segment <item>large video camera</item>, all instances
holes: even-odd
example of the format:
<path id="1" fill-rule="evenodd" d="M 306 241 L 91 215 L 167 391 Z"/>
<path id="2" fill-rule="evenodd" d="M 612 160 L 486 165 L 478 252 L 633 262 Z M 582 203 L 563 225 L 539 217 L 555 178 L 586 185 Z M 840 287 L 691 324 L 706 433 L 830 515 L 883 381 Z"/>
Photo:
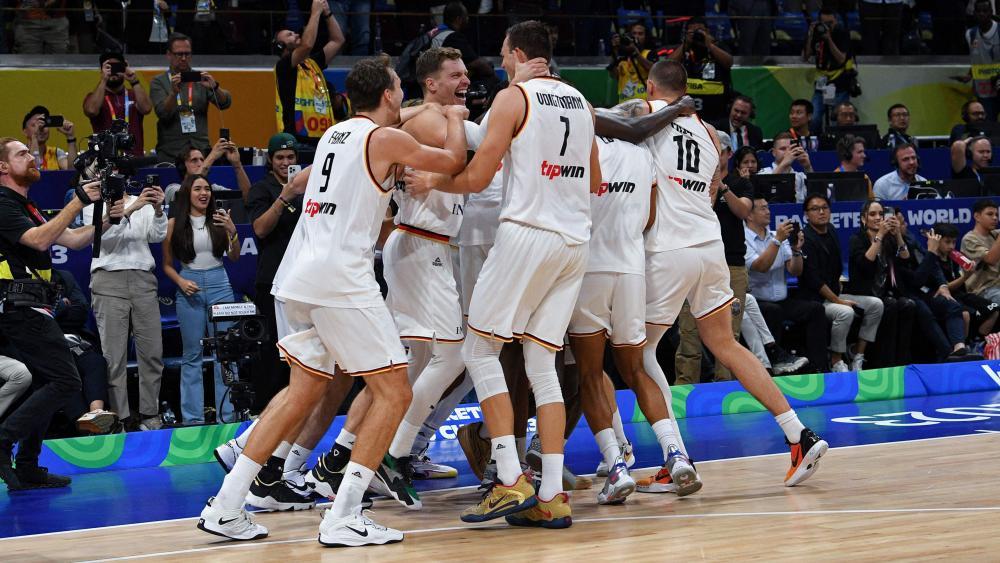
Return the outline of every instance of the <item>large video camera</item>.
<path id="1" fill-rule="evenodd" d="M 216 361 L 220 364 L 224 383 L 228 387 L 234 410 L 242 415 L 241 419 L 247 419 L 255 396 L 249 376 L 251 363 L 260 359 L 263 345 L 269 338 L 269 332 L 263 316 L 258 314 L 256 306 L 252 303 L 220 303 L 211 306 L 210 315 L 214 336 L 202 339 L 202 343 L 206 352 L 215 354 Z M 218 330 L 218 323 L 232 323 L 226 330 Z M 240 369 L 234 370 L 234 364 Z"/>

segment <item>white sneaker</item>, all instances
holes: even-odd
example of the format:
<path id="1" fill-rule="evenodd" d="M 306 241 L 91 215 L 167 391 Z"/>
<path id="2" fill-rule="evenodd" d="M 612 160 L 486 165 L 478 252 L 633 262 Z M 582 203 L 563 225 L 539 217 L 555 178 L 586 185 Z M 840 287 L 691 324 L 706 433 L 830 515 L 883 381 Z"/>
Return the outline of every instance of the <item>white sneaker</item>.
<path id="1" fill-rule="evenodd" d="M 672 481 L 677 487 L 676 493 L 679 497 L 693 494 L 702 488 L 702 483 L 695 469 L 686 455 L 674 446 L 670 446 L 666 464 L 668 470 Z"/>
<path id="2" fill-rule="evenodd" d="M 851 371 L 857 372 L 862 370 L 865 358 L 864 354 L 860 353 L 854 355 L 851 366 Z"/>
<path id="3" fill-rule="evenodd" d="M 336 520 L 329 509 L 325 512 L 323 520 L 320 525 L 319 544 L 330 547 L 355 547 L 369 545 L 381 545 L 403 541 L 403 535 L 400 531 L 382 526 L 374 522 L 364 514 L 360 506 L 354 513 Z"/>
<path id="4" fill-rule="evenodd" d="M 633 447 L 630 441 L 627 441 L 623 444 L 619 444 L 626 467 L 630 469 L 634 466 L 636 460 L 633 451 Z M 596 477 L 607 477 L 609 473 L 607 464 L 602 460 L 597 467 L 596 472 Z"/>
<path id="5" fill-rule="evenodd" d="M 236 439 L 234 438 L 217 447 L 214 451 L 214 455 L 217 461 L 223 468 L 226 473 L 230 472 L 236 461 L 243 449 L 238 444 Z"/>
<path id="6" fill-rule="evenodd" d="M 834 372 L 846 372 L 850 371 L 846 363 L 842 360 L 841 360 L 833 364 L 831 371 Z"/>
<path id="7" fill-rule="evenodd" d="M 201 513 L 198 528 L 208 533 L 240 541 L 260 539 L 269 535 L 266 527 L 255 523 L 247 511 L 242 506 L 239 510 L 226 511 L 219 507 L 213 506 L 216 497 L 212 497 L 207 502 Z"/>
<path id="8" fill-rule="evenodd" d="M 612 470 L 608 476 L 602 490 L 598 495 L 598 504 L 605 505 L 621 504 L 625 502 L 626 498 L 636 490 L 636 483 L 629 473 L 626 465 L 623 459 L 619 456 L 616 461 Z"/>

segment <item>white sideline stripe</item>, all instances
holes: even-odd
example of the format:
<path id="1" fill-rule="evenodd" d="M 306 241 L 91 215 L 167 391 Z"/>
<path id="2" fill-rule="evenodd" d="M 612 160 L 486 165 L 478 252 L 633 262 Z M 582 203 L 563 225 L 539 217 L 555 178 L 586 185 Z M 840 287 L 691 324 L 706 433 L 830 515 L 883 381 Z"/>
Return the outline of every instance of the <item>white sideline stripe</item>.
<path id="1" fill-rule="evenodd" d="M 188 521 L 197 521 L 199 516 L 180 518 L 86 528 L 0 538 L 0 542 L 38 538 L 95 531 L 116 529 L 163 524 Z M 830 451 L 846 449 L 861 448 L 890 445 L 895 444 L 941 440 L 988 435 L 1000 432 L 989 430 L 976 430 L 975 433 L 888 442 L 881 442 L 869 444 L 861 444 L 831 447 Z M 698 465 L 702 465 L 735 460 L 747 460 L 789 455 L 786 453 L 773 453 L 712 460 L 696 461 Z M 466 486 L 426 491 L 422 494 L 444 493 L 478 488 L 478 485 Z M 658 469 L 659 466 L 640 468 L 633 468 L 629 471 L 634 472 Z M 317 507 L 329 504 L 330 501 L 317 502 Z M 584 474 L 590 476 L 595 474 Z"/>
<path id="2" fill-rule="evenodd" d="M 679 514 L 586 518 L 574 520 L 574 524 L 627 521 L 725 518 L 738 517 L 754 517 L 875 514 L 920 513 L 968 513 L 1000 511 L 1000 506 L 986 507 L 924 508 L 864 509 L 756 512 L 741 512 L 698 514 Z M 180 550 L 84 561 L 80 563 L 99 563 L 193 554 L 229 549 L 252 548 L 266 546 L 315 541 L 314 537 L 260 542 L 234 543 L 209 547 Z M 507 526 L 457 526 L 410 530 L 404 530 L 403 534 L 417 534 L 491 528 L 507 528 Z"/>
<path id="3" fill-rule="evenodd" d="M 996 383 L 999 388 L 1000 386 L 1000 375 L 995 371 L 990 366 L 986 364 L 980 365 L 990 378 Z"/>

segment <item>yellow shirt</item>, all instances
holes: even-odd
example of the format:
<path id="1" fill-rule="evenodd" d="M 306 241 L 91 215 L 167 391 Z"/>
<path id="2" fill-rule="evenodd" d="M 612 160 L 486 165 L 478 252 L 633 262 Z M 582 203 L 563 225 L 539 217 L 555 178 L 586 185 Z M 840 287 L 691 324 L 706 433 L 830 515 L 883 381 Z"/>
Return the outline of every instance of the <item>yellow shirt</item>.
<path id="1" fill-rule="evenodd" d="M 648 71 L 643 70 L 641 66 L 630 59 L 619 62 L 617 67 L 618 81 L 618 99 L 619 103 L 623 102 L 630 99 L 646 99 L 646 80 L 648 77 Z M 651 50 L 646 49 L 640 52 L 642 57 L 646 58 Z"/>

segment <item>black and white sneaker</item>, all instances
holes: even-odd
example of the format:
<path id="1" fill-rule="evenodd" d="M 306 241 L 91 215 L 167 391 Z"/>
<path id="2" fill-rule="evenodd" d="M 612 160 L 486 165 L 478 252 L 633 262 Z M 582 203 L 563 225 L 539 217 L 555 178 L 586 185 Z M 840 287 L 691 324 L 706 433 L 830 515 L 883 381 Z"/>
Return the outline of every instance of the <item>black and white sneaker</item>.
<path id="1" fill-rule="evenodd" d="M 422 503 L 412 483 L 412 471 L 410 467 L 410 457 L 395 458 L 386 454 L 373 479 L 374 489 L 379 494 L 393 498 L 409 510 L 418 510 L 422 507 Z"/>
<path id="2" fill-rule="evenodd" d="M 247 511 L 243 508 L 231 511 L 226 511 L 219 507 L 214 506 L 215 497 L 211 497 L 207 502 L 201 513 L 198 528 L 211 534 L 241 541 L 260 539 L 268 536 L 268 530 L 263 526 L 255 523 Z"/>
<path id="3" fill-rule="evenodd" d="M 792 355 L 781 347 L 776 344 L 771 350 L 770 358 L 772 362 L 772 367 L 775 375 L 781 375 L 794 373 L 804 367 L 809 363 L 807 358 Z"/>
<path id="4" fill-rule="evenodd" d="M 337 492 L 342 481 L 349 456 L 334 456 L 333 450 L 320 457 L 316 464 L 309 472 L 304 475 L 303 483 L 310 493 L 324 497 L 332 501 L 336 498 Z M 362 502 L 362 508 L 370 508 L 373 504 L 373 495 L 366 490 Z M 341 459 L 344 463 L 338 463 Z M 335 464 L 340 466 L 334 468 Z"/>
<path id="5" fill-rule="evenodd" d="M 327 510 L 322 521 L 318 540 L 320 544 L 330 547 L 356 547 L 368 545 L 381 545 L 400 542 L 403 540 L 403 535 L 400 531 L 377 524 L 364 514 L 360 508 L 351 514 L 345 517 L 337 519 L 333 517 L 331 511 Z"/>
<path id="6" fill-rule="evenodd" d="M 233 438 L 219 446 L 214 451 L 214 457 L 227 474 L 230 472 L 243 449 L 239 446 L 237 440 Z"/>
<path id="7" fill-rule="evenodd" d="M 246 497 L 246 503 L 250 505 L 265 511 L 284 511 L 312 509 L 315 504 L 313 500 L 304 497 L 291 487 L 289 483 L 281 479 L 270 482 L 263 482 L 259 477 L 254 480 Z"/>

